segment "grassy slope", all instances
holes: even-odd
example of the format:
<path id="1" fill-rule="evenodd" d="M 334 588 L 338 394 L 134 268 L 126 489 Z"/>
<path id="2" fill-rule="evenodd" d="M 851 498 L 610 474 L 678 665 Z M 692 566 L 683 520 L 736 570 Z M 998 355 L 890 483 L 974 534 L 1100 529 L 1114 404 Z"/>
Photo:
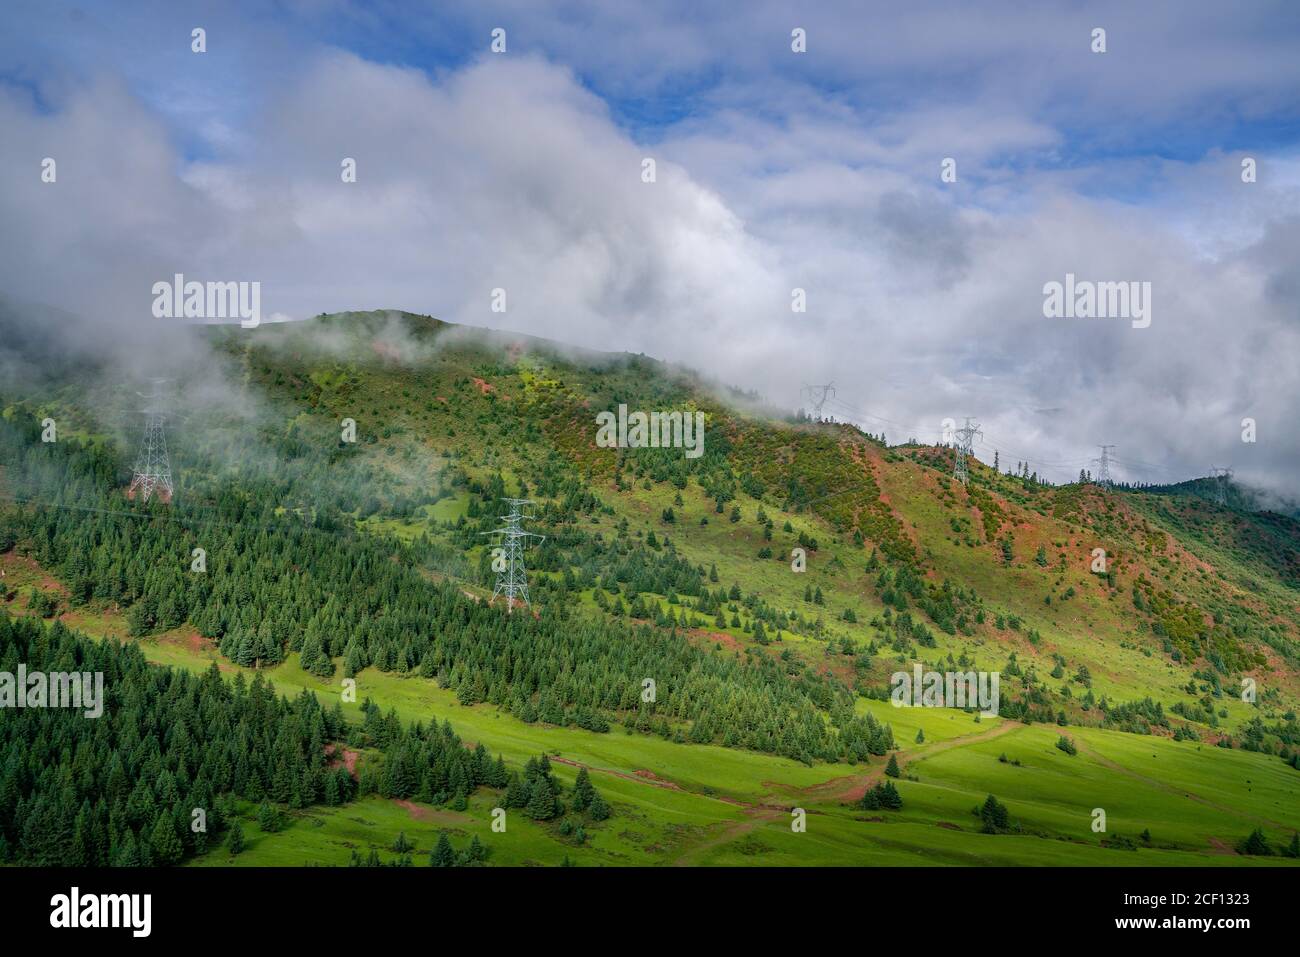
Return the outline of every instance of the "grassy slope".
<path id="1" fill-rule="evenodd" d="M 711 746 L 679 745 L 613 728 L 609 735 L 525 724 L 486 705 L 464 707 L 429 680 L 386 675 L 369 668 L 358 676 L 358 690 L 408 720 L 448 719 L 467 742 L 480 742 L 515 765 L 539 752 L 588 765 L 617 815 L 577 848 L 552 829 L 512 813 L 504 835 L 490 831 L 493 792 L 479 792 L 464 813 L 372 798 L 344 808 L 295 812 L 287 829 L 263 835 L 246 807 L 247 850 L 235 860 L 216 850 L 198 864 L 344 864 L 355 847 L 363 856 L 372 845 L 389 861 L 389 847 L 400 830 L 417 843 L 416 863 L 422 866 L 439 830 L 448 829 L 457 847 L 477 833 L 497 864 L 557 863 L 564 855 L 581 864 L 755 864 L 830 865 L 1071 863 L 1109 865 L 1247 862 L 1226 852 L 1244 832 L 1259 824 L 1279 844 L 1300 824 L 1300 788 L 1293 770 L 1266 756 L 1099 730 L 1075 731 L 1081 753 L 1072 759 L 1054 748 L 1057 730 L 986 719 L 977 725 L 966 713 L 944 709 L 896 709 L 884 702 L 860 700 L 859 707 L 893 723 L 899 742 L 906 807 L 899 813 L 867 813 L 848 806 L 866 782 L 880 781 L 884 762 L 874 758 L 870 766 L 817 765 L 811 769 L 789 760 Z M 218 656 L 182 632 L 140 642 L 149 660 L 201 672 Z M 305 673 L 292 658 L 264 675 L 285 695 L 309 687 L 329 705 L 340 698 L 341 685 Z M 991 792 L 1001 795 L 1029 835 L 983 836 L 971 811 Z M 1095 806 L 1107 809 L 1110 832 L 1135 838 L 1144 827 L 1153 831 L 1152 845 L 1137 852 L 1104 849 L 1090 827 Z M 57 590 L 36 568 L 4 555 L 6 578 L 23 592 L 32 587 Z M 120 616 L 70 614 L 67 621 L 94 634 L 125 635 Z M 796 806 L 809 811 L 808 831 L 792 833 L 788 810 Z M 557 760 L 555 774 L 570 786 L 577 769 Z M 636 779 L 650 769 L 661 783 Z M 344 703 L 344 711 L 357 716 L 357 705 Z M 999 762 L 1000 753 L 1022 765 Z M 226 672 L 242 670 L 222 660 Z M 926 743 L 913 743 L 918 728 Z M 21 613 L 21 597 L 10 604 Z"/>
<path id="2" fill-rule="evenodd" d="M 1229 516 L 1198 503 L 1143 495 L 1033 489 L 976 465 L 976 479 L 1006 520 L 990 528 L 977 504 L 920 455 L 884 449 L 846 428 L 768 424 L 736 416 L 689 382 L 635 368 L 565 363 L 545 354 L 497 355 L 460 347 L 437 350 L 417 367 L 263 355 L 248 363 L 251 382 L 291 410 L 291 421 L 329 433 L 345 414 L 378 436 L 361 453 L 391 475 L 394 489 L 413 483 L 412 472 L 454 461 L 475 479 L 504 474 L 508 487 L 558 448 L 614 511 L 583 527 L 612 539 L 625 519 L 630 532 L 670 533 L 679 552 L 775 606 L 824 617 L 824 636 L 872 640 L 870 621 L 884 609 L 863 563 L 877 539 L 856 547 L 841 520 L 872 508 L 881 535 L 912 542 L 930 580 L 948 579 L 976 590 L 991 615 L 971 636 L 935 634 L 939 648 L 922 652 L 926 661 L 966 652 L 983 668 L 998 670 L 1012 651 L 1052 689 L 1062 688 L 1078 663 L 1092 670 L 1094 694 L 1116 700 L 1184 701 L 1192 664 L 1173 662 L 1130 604 L 1131 582 L 1141 573 L 1203 608 L 1241 606 L 1294 637 L 1298 594 L 1284 575 L 1288 558 L 1251 552 L 1250 517 Z M 1069 728 L 1081 751 L 1071 759 L 1053 747 L 1058 729 L 973 721 L 960 712 L 904 710 L 859 698 L 858 707 L 892 723 L 906 769 L 903 812 L 869 813 L 847 807 L 847 796 L 881 775 L 882 759 L 867 767 L 815 766 L 720 747 L 680 745 L 615 728 L 607 735 L 524 724 L 485 705 L 466 708 L 432 682 L 367 671 L 358 676 L 360 692 L 409 719 L 449 718 L 460 735 L 518 763 L 541 750 L 597 769 L 596 781 L 617 812 L 582 849 L 515 814 L 506 836 L 489 833 L 490 795 L 479 794 L 464 815 L 433 808 L 413 812 L 380 800 L 299 815 L 288 830 L 264 836 L 249 821 L 249 849 L 237 863 L 345 862 L 350 846 L 386 845 L 400 828 L 417 839 L 419 864 L 438 826 L 480 836 L 500 863 L 555 862 L 565 853 L 582 863 L 1241 863 L 1223 851 L 1258 823 L 1279 843 L 1300 825 L 1300 776 L 1273 757 L 1096 729 Z M 880 499 L 853 492 L 811 512 L 785 513 L 771 494 L 761 503 L 740 491 L 741 522 L 731 524 L 694 481 L 683 490 L 635 477 L 621 491 L 590 441 L 587 409 L 605 408 L 611 395 L 650 408 L 666 408 L 686 395 L 703 406 L 738 447 L 737 464 L 763 440 L 761 460 L 799 462 L 831 492 L 871 482 Z M 710 624 L 696 639 L 725 653 L 787 648 L 814 665 L 852 676 L 819 639 L 787 633 L 780 644 L 759 650 L 743 630 Z M 404 520 L 380 514 L 361 523 L 378 533 L 446 538 L 446 524 L 466 515 L 471 497 L 462 490 Z M 1029 834 L 993 837 L 979 834 L 971 810 L 990 792 L 1000 795 Z M 216 655 L 212 650 L 173 636 L 143 643 L 151 660 L 199 670 Z M 1266 648 L 1267 665 L 1250 672 L 1282 693 L 1273 716 L 1296 703 L 1296 668 Z M 1136 852 L 1103 849 L 1090 826 L 1095 807 L 1106 808 L 1112 835 L 1151 830 L 1153 846 Z M 269 676 L 286 694 L 309 686 L 328 701 L 339 689 L 302 672 L 292 659 Z M 77 610 L 68 621 L 92 634 L 125 635 L 119 616 L 102 610 Z M 1112 593 L 1088 569 L 1092 548 L 1100 546 L 1119 564 L 1119 587 Z M 56 589 L 39 571 L 4 555 L 9 584 Z M 800 531 L 819 539 L 804 575 L 792 573 L 788 558 Z M 1238 700 L 1226 684 L 1224 728 L 1233 729 L 1259 711 Z M 908 658 L 882 649 L 870 677 L 878 682 Z M 529 428 L 504 438 L 491 415 L 498 408 Z M 1014 559 L 1005 565 L 989 530 L 1014 537 Z M 788 807 L 810 810 L 808 832 L 791 833 Z M 993 613 L 1014 613 L 1026 622 L 1019 632 L 994 627 Z M 760 504 L 777 523 L 769 544 L 755 518 Z M 807 585 L 823 589 L 825 607 L 810 607 L 802 599 Z M 1069 662 L 1066 679 L 1049 678 L 1053 652 Z M 659 515 L 672 504 L 679 522 L 665 527 Z M 1040 543 L 1050 556 L 1046 569 L 1032 560 Z M 648 770 L 674 789 L 636 779 Z M 571 782 L 574 768 L 556 763 L 559 778 Z M 845 608 L 853 608 L 859 624 L 837 620 Z M 776 553 L 768 562 L 754 557 L 765 544 Z M 1043 635 L 1037 647 L 1025 639 L 1030 626 Z M 1154 531 L 1168 535 L 1163 549 L 1150 544 Z M 1248 525 L 1221 535 L 1225 522 Z M 1003 751 L 1022 766 L 997 761 Z"/>

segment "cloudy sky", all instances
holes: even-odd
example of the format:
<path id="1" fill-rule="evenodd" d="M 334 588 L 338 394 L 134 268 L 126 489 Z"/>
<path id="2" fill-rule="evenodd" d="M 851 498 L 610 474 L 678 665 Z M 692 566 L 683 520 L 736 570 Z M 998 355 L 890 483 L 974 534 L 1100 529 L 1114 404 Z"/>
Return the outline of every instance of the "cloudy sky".
<path id="1" fill-rule="evenodd" d="M 982 423 L 981 459 L 1024 460 L 1055 481 L 1076 477 L 1102 442 L 1116 445 L 1115 478 L 1174 482 L 1230 463 L 1242 481 L 1296 496 L 1300 487 L 1300 6 L 1292 2 L 997 3 L 547 2 L 401 3 L 288 0 L 280 3 L 8 3 L 0 51 L 0 294 L 81 313 L 137 358 L 158 340 L 150 287 L 177 272 L 197 280 L 260 281 L 263 313 L 295 318 L 344 309 L 402 308 L 447 319 L 682 361 L 794 408 L 804 383 L 836 383 L 826 412 L 889 436 L 934 441 L 948 416 Z M 1151 322 L 1044 318 L 1043 286 L 1070 273 L 1083 280 L 1151 282 Z M 1257 421 L 1257 443 L 1241 442 L 1244 417 Z M 57 160 L 57 182 L 40 181 L 44 158 Z M 357 182 L 342 182 L 342 159 L 356 159 Z M 192 29 L 206 30 L 206 53 L 192 52 Z M 506 313 L 491 311 L 493 289 L 506 290 Z M 807 312 L 791 310 L 793 289 L 806 290 Z M 490 51 L 495 28 L 505 30 L 505 53 Z M 1244 158 L 1255 161 L 1256 182 L 1242 182 Z M 955 160 L 956 182 L 940 178 L 944 159 Z M 792 51 L 793 30 L 805 31 L 806 53 Z M 1095 28 L 1105 29 L 1105 53 L 1093 52 Z M 644 159 L 656 161 L 655 182 L 643 182 Z"/>

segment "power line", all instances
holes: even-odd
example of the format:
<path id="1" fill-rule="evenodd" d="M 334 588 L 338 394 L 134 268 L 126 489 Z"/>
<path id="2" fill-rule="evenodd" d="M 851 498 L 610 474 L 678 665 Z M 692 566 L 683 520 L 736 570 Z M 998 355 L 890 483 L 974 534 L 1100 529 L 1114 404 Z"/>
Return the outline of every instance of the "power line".
<path id="1" fill-rule="evenodd" d="M 978 444 L 989 451 L 997 450 L 1022 460 L 1027 464 L 1041 470 L 1048 469 L 1060 471 L 1068 478 L 1072 476 L 1073 470 L 1097 462 L 1097 458 L 1083 458 L 1060 461 L 1049 461 L 1017 448 L 982 430 L 977 438 Z M 907 424 L 856 408 L 838 399 L 829 401 L 859 420 L 868 419 L 898 428 L 912 438 L 927 432 L 927 427 Z M 1130 470 L 1134 469 L 1158 472 L 1168 475 L 1186 478 L 1186 472 L 1160 465 L 1140 461 L 1126 457 L 1121 459 L 1107 454 L 1107 465 L 1120 465 Z M 1113 488 L 1114 480 L 1112 476 L 1109 483 Z"/>
<path id="2" fill-rule="evenodd" d="M 834 400 L 836 393 L 833 382 L 818 386 L 809 385 L 805 383 L 800 394 L 806 394 L 815 408 L 815 417 L 819 422 L 822 417 L 822 408 L 828 400 Z"/>
<path id="3" fill-rule="evenodd" d="M 216 510 L 209 506 L 185 505 L 183 509 L 170 509 L 155 513 L 112 509 L 64 503 L 49 500 L 17 496 L 0 493 L 0 501 L 16 504 L 86 512 L 116 517 L 157 521 L 190 526 L 213 526 L 234 529 L 256 529 L 262 531 L 301 531 L 308 530 L 327 534 L 327 531 L 306 523 L 233 521 L 217 518 L 209 518 L 187 514 L 197 509 Z M 469 585 L 478 585 L 479 583 L 440 567 L 434 569 L 437 573 L 447 579 Z"/>
<path id="4" fill-rule="evenodd" d="M 925 427 L 914 427 L 857 409 L 839 400 L 830 400 L 859 419 L 865 418 L 874 420 L 902 429 L 904 433 L 913 436 L 920 435 L 926 431 Z"/>
<path id="5" fill-rule="evenodd" d="M 1032 462 L 1040 467 L 1058 468 L 1067 471 L 1072 467 L 1086 464 L 1091 460 L 1081 459 L 1063 462 L 1052 462 L 1044 461 L 1031 454 L 1019 451 L 1005 443 L 997 441 L 995 437 L 981 431 L 979 440 L 981 445 L 993 450 L 996 446 L 983 440 L 987 439 L 997 442 L 996 448 L 1010 453 L 1028 462 Z M 833 400 L 833 404 L 837 405 L 858 419 L 869 419 L 899 428 L 910 437 L 914 438 L 927 432 L 930 427 L 905 424 L 855 408 L 842 401 Z"/>
<path id="6" fill-rule="evenodd" d="M 1180 470 L 1172 469 L 1166 466 L 1143 462 L 1132 459 L 1126 457 L 1122 459 L 1112 457 L 1110 460 L 1112 464 L 1118 464 L 1130 467 L 1136 467 L 1141 470 L 1161 472 L 1168 475 L 1184 476 L 1186 474 L 1184 470 Z"/>

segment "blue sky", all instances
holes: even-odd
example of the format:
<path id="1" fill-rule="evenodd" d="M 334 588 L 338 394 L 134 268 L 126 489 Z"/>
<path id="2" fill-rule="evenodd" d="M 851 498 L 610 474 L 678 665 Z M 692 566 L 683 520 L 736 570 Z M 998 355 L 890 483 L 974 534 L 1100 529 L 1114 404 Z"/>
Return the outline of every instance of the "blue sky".
<path id="1" fill-rule="evenodd" d="M 302 1 L 277 3 L 15 4 L 0 48 L 0 158 L 12 174 L 0 184 L 0 208 L 10 224 L 0 292 L 102 315 L 117 339 L 140 337 L 140 289 L 175 270 L 262 281 L 271 310 L 293 319 L 342 308 L 392 307 L 682 361 L 794 405 L 803 381 L 839 381 L 840 417 L 880 416 L 932 439 L 946 417 L 976 416 L 1014 449 L 1054 465 L 1061 480 L 1107 441 L 1127 447 L 1138 481 L 1203 474 L 1210 461 L 1228 461 L 1259 486 L 1293 492 L 1300 393 L 1295 286 L 1300 235 L 1300 5 L 1283 2 L 884 4 L 485 2 L 476 4 Z M 1042 317 L 1042 286 L 1065 275 L 1153 283 L 1153 325 L 1054 323 Z M 60 159 L 57 191 L 27 175 L 46 156 Z M 358 160 L 359 181 L 347 189 L 337 179 L 342 156 Z M 485 308 L 491 289 L 511 290 L 504 317 Z M 1240 421 L 1258 418 L 1260 442 L 1243 448 Z M 507 53 L 488 52 L 492 28 L 507 30 Z M 790 313 L 794 287 L 807 290 L 808 313 Z M 190 51 L 192 28 L 207 30 L 207 53 Z M 1258 162 L 1258 182 L 1240 181 L 1244 157 Z M 940 161 L 955 158 L 957 182 L 940 181 Z M 807 53 L 791 51 L 791 29 L 806 30 Z M 655 184 L 640 181 L 643 159 L 659 164 Z M 1090 50 L 1095 27 L 1106 29 L 1106 53 Z"/>
<path id="2" fill-rule="evenodd" d="M 615 120 L 640 141 L 654 142 L 681 120 L 732 106 L 777 118 L 802 106 L 841 105 L 866 127 L 876 117 L 941 104 L 1010 110 L 1052 129 L 1062 138 L 1059 151 L 1008 151 L 998 157 L 1009 164 L 1068 167 L 1104 159 L 1150 156 L 1192 161 L 1214 149 L 1294 149 L 1300 129 L 1295 50 L 1300 49 L 1300 7 L 1291 3 L 1149 3 L 1067 4 L 1036 4 L 1029 19 L 1022 4 L 986 4 L 957 15 L 964 5 L 817 4 L 813 17 L 794 3 L 709 4 L 707 18 L 691 3 L 652 5 L 585 3 L 41 3 L 14 5 L 13 28 L 1 42 L 6 80 L 37 91 L 57 74 L 89 77 L 105 70 L 125 77 L 134 91 L 168 113 L 182 141 L 196 134 L 172 94 L 195 84 L 196 62 L 186 54 L 191 26 L 204 26 L 212 37 L 207 61 L 218 64 L 203 80 L 202 106 L 236 125 L 274 93 L 274 88 L 323 46 L 346 49 L 371 62 L 421 69 L 433 78 L 483 57 L 491 28 L 506 28 L 512 55 L 536 55 L 565 66 L 607 104 Z M 809 53 L 791 55 L 789 30 L 799 25 L 809 32 Z M 1100 56 L 1089 50 L 1094 25 L 1107 29 L 1108 52 Z M 962 30 L 974 22 L 982 31 L 963 39 Z"/>

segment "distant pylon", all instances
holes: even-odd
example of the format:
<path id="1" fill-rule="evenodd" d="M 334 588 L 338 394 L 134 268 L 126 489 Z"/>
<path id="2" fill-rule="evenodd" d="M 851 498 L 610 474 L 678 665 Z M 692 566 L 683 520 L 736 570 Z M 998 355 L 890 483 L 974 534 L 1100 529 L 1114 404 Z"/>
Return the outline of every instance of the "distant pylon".
<path id="1" fill-rule="evenodd" d="M 1216 504 L 1227 507 L 1228 503 L 1228 498 L 1227 494 L 1228 486 L 1233 475 L 1232 467 L 1211 467 L 1214 474 L 1215 482 L 1214 491 Z"/>
<path id="2" fill-rule="evenodd" d="M 977 425 L 972 426 L 971 417 L 966 417 L 964 428 L 955 430 L 954 434 L 958 441 L 956 452 L 954 472 L 954 478 L 964 486 L 968 484 L 968 472 L 967 459 L 972 453 L 972 441 L 975 435 L 981 434 Z"/>
<path id="3" fill-rule="evenodd" d="M 1098 474 L 1096 478 L 1096 484 L 1102 488 L 1107 489 L 1112 488 L 1112 481 L 1109 472 L 1109 452 L 1115 448 L 1115 445 L 1100 445 L 1101 453 L 1101 458 L 1092 460 L 1098 463 Z"/>
<path id="4" fill-rule="evenodd" d="M 822 417 L 822 408 L 827 400 L 836 396 L 836 391 L 832 382 L 818 386 L 804 384 L 800 394 L 806 394 L 814 407 L 816 420 L 820 421 Z"/>
<path id="5" fill-rule="evenodd" d="M 521 506 L 532 504 L 531 500 L 507 498 L 502 500 L 510 506 L 509 514 L 501 517 L 506 524 L 503 528 L 479 534 L 501 536 L 501 554 L 492 556 L 496 575 L 495 589 L 489 603 L 493 603 L 498 595 L 504 594 L 507 598 L 508 613 L 512 613 L 515 600 L 521 600 L 526 605 L 530 605 L 526 572 L 523 557 L 523 549 L 527 539 L 535 538 L 541 541 L 546 537 L 521 529 L 522 520 L 534 516 L 521 514 Z"/>
<path id="6" fill-rule="evenodd" d="M 126 496 L 134 501 L 137 497 L 146 502 L 155 495 L 164 503 L 171 503 L 174 493 L 174 487 L 165 436 L 164 425 L 166 414 L 162 394 L 158 388 L 167 380 L 155 379 L 150 394 L 137 393 L 147 401 L 145 407 L 141 410 L 145 417 L 145 425 L 139 453 L 133 469 L 133 477 Z"/>

